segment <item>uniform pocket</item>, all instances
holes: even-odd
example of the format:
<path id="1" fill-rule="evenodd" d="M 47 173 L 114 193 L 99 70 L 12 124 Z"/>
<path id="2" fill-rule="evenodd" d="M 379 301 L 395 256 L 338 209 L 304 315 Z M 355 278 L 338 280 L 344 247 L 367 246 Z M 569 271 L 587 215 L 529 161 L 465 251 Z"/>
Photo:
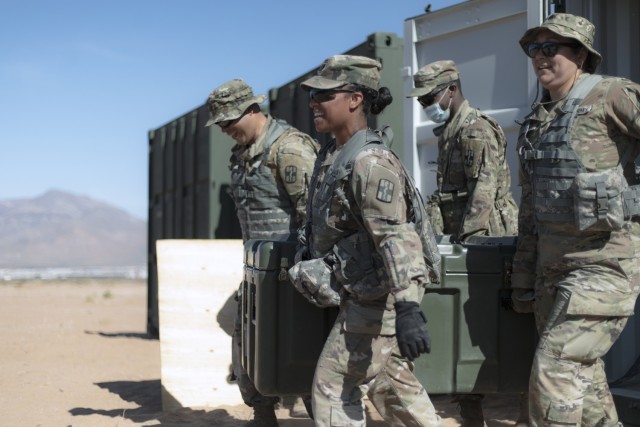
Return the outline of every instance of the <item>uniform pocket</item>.
<path id="1" fill-rule="evenodd" d="M 627 188 L 627 183 L 619 167 L 611 170 L 596 172 L 586 172 L 577 174 L 573 183 L 574 210 L 576 226 L 581 230 L 600 231 L 613 231 L 620 230 L 625 223 L 623 191 Z"/>
<path id="2" fill-rule="evenodd" d="M 547 421 L 554 423 L 572 425 L 579 425 L 582 417 L 582 405 L 577 402 L 560 402 L 554 401 L 550 403 L 547 414 Z"/>
<path id="3" fill-rule="evenodd" d="M 384 306 L 364 306 L 354 303 L 350 303 L 342 308 L 345 313 L 345 319 L 343 325 L 344 330 L 348 332 L 354 333 L 374 335 L 395 335 L 395 312 L 391 310 L 386 310 Z"/>

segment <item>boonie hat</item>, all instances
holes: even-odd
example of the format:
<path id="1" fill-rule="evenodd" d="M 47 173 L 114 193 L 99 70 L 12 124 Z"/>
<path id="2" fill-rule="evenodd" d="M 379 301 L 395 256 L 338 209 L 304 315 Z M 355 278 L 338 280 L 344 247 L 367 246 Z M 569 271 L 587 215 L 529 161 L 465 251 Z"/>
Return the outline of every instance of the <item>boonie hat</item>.
<path id="1" fill-rule="evenodd" d="M 441 60 L 439 61 L 433 62 L 420 68 L 413 76 L 415 88 L 410 92 L 409 97 L 421 97 L 430 93 L 439 86 L 459 80 L 460 76 L 453 60 Z"/>
<path id="2" fill-rule="evenodd" d="M 208 96 L 207 105 L 211 116 L 205 125 L 207 127 L 226 120 L 233 120 L 238 118 L 253 104 L 260 104 L 266 100 L 266 95 L 262 95 L 254 96 L 252 88 L 247 83 L 240 79 L 233 79 L 221 85 L 212 91 Z"/>
<path id="3" fill-rule="evenodd" d="M 302 82 L 301 86 L 303 90 L 320 89 L 335 89 L 350 84 L 359 84 L 375 90 L 379 89 L 380 77 L 380 73 L 382 66 L 379 61 L 367 57 L 351 55 L 334 55 L 324 61 L 317 75 L 310 78 Z"/>
<path id="4" fill-rule="evenodd" d="M 589 51 L 585 66 L 585 70 L 590 73 L 593 73 L 602 61 L 602 56 L 593 48 L 593 44 L 595 33 L 595 27 L 590 21 L 583 17 L 564 13 L 556 13 L 549 16 L 540 26 L 528 29 L 519 41 L 523 50 L 527 53 L 527 46 L 530 42 L 534 41 L 537 34 L 541 31 L 546 29 L 560 36 L 571 38 L 577 41 Z"/>

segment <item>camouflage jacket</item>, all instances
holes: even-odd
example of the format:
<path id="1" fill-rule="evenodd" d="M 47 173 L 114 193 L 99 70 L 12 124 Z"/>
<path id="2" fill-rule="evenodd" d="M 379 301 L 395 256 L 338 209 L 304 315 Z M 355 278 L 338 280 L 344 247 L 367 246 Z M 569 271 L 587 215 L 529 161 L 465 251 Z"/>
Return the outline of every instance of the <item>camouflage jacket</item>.
<path id="1" fill-rule="evenodd" d="M 232 150 L 230 168 L 232 177 L 233 197 L 241 224 L 244 241 L 253 238 L 267 239 L 281 237 L 270 232 L 279 230 L 293 235 L 299 227 L 305 223 L 307 192 L 319 145 L 308 135 L 267 115 L 267 121 L 255 142 L 249 145 L 235 145 Z M 262 192 L 262 198 L 270 200 L 262 203 L 251 203 L 251 196 Z M 284 132 L 279 134 L 273 130 L 279 125 L 285 128 Z M 271 191 L 267 181 L 276 182 Z M 280 223 L 269 226 L 270 222 Z M 256 177 L 261 174 L 263 178 Z"/>
<path id="2" fill-rule="evenodd" d="M 506 159 L 506 150 L 507 142 L 502 130 L 495 120 L 470 107 L 466 99 L 449 123 L 434 130 L 438 138 L 438 158 L 437 191 L 433 198 L 439 205 L 443 223 L 443 234 L 455 234 L 463 238 L 473 235 L 482 235 L 497 236 L 517 234 L 517 207 L 510 191 L 510 171 Z"/>
<path id="3" fill-rule="evenodd" d="M 532 186 L 533 179 L 521 157 L 520 178 L 522 189 L 522 197 L 519 214 L 519 232 L 518 245 L 513 265 L 512 288 L 533 288 L 537 271 L 548 274 L 571 270 L 608 259 L 636 258 L 640 253 L 640 225 L 637 220 L 628 221 L 619 231 L 581 231 L 574 221 L 545 221 L 536 216 L 536 194 Z M 570 144 L 577 157 L 588 172 L 606 171 L 616 168 L 624 153 L 630 153 L 628 162 L 624 167 L 624 174 L 629 184 L 637 184 L 636 172 L 633 161 L 640 152 L 640 86 L 624 78 L 605 77 L 589 92 L 579 105 L 583 113 L 577 115 L 570 131 Z M 518 139 L 518 152 L 530 143 L 535 148 L 564 105 L 564 100 L 554 104 L 548 103 L 538 104 L 527 118 L 528 132 Z M 579 77 L 579 83 L 586 74 Z"/>
<path id="4" fill-rule="evenodd" d="M 319 155 L 312 183 L 314 187 L 310 201 L 311 229 L 309 247 L 313 258 L 323 257 L 331 252 L 339 256 L 334 271 L 348 295 L 342 300 L 347 313 L 344 328 L 353 332 L 395 334 L 395 312 L 392 304 L 398 301 L 409 301 L 420 302 L 424 294 L 424 287 L 429 283 L 420 237 L 408 217 L 409 205 L 407 199 L 404 170 L 398 158 L 388 149 L 367 146 L 356 155 L 351 172 L 347 179 L 335 181 L 331 189 L 326 185 L 331 182 L 330 176 L 336 172 L 331 168 L 342 149 L 357 138 L 364 138 L 374 132 L 362 130 L 356 133 L 344 146 L 336 147 L 335 141 L 331 141 L 325 156 Z M 363 274 L 356 273 L 352 268 L 359 268 Z M 364 262 L 368 267 L 360 268 Z"/>

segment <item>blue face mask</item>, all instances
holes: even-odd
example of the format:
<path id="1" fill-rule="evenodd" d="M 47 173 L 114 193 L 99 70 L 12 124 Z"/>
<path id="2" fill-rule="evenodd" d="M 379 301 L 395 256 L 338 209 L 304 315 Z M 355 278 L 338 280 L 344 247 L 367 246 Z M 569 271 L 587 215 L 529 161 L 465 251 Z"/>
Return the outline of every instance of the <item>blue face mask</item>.
<path id="1" fill-rule="evenodd" d="M 443 123 L 447 121 L 450 116 L 450 111 L 451 97 L 448 105 L 446 110 L 444 110 L 440 107 L 440 103 L 449 88 L 446 88 L 440 98 L 435 102 L 424 109 L 424 111 L 428 119 L 429 119 L 436 123 Z"/>

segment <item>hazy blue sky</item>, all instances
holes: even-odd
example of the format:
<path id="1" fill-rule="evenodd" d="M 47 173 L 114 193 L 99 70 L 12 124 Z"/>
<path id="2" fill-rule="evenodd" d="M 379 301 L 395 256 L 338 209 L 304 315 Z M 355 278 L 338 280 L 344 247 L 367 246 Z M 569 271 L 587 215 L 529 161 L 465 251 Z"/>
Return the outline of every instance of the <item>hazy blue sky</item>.
<path id="1" fill-rule="evenodd" d="M 148 199 L 148 159 L 147 132 L 201 105 L 214 87 L 229 79 L 242 76 L 259 94 L 281 85 L 317 66 L 327 57 L 345 51 L 362 43 L 369 34 L 380 31 L 394 32 L 403 37 L 403 20 L 422 14 L 428 2 L 435 11 L 463 0 L 271 0 L 226 1 L 212 0 L 0 0 L 0 200 L 32 198 L 52 188 L 88 196 L 112 204 L 146 220 Z"/>

